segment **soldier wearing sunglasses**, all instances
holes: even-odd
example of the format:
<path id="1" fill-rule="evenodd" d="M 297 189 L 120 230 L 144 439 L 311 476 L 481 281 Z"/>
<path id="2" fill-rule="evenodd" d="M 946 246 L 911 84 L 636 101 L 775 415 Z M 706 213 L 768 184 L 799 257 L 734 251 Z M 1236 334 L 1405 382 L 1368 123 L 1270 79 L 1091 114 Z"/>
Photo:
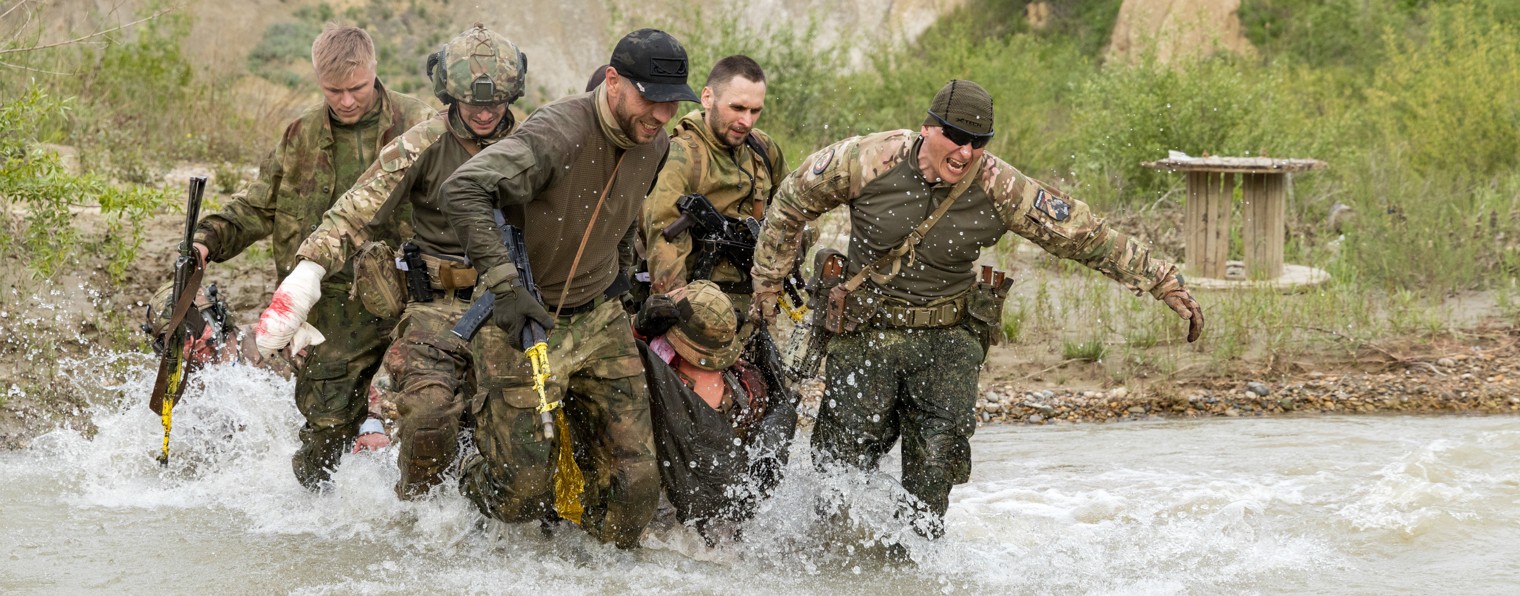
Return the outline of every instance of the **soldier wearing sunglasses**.
<path id="1" fill-rule="evenodd" d="M 1204 318 L 1173 263 L 1152 255 L 1147 243 L 1112 229 L 1083 203 L 1023 174 L 984 149 L 995 133 L 991 96 L 976 83 L 954 79 L 936 94 L 918 131 L 899 130 L 846 139 L 814 153 L 783 181 L 766 217 L 752 271 L 754 294 L 749 316 L 773 320 L 782 281 L 794 263 L 804 225 L 829 210 L 847 205 L 852 226 L 844 282 L 831 293 L 831 314 L 839 321 L 828 344 L 824 395 L 811 441 L 814 463 L 822 471 L 844 468 L 871 469 L 902 439 L 902 485 L 914 498 L 903 506 L 919 534 L 940 537 L 951 487 L 968 481 L 978 372 L 988 349 L 1001 332 L 1001 306 L 1011 282 L 979 281 L 974 266 L 980 252 L 1011 231 L 1052 253 L 1082 263 L 1141 295 L 1149 294 L 1189 321 L 1189 342 L 1199 338 Z"/>

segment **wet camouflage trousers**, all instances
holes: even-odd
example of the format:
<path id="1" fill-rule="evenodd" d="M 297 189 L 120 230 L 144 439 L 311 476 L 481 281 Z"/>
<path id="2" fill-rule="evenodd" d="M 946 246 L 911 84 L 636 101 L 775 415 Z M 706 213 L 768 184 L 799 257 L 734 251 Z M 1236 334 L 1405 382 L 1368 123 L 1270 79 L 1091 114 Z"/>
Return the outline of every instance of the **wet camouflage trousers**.
<path id="1" fill-rule="evenodd" d="M 397 407 L 396 438 L 399 445 L 398 464 L 401 475 L 395 490 L 402 499 L 420 496 L 438 484 L 443 474 L 457 457 L 459 432 L 466 398 L 475 392 L 471 346 L 450 331 L 471 304 L 466 301 L 439 296 L 433 302 L 408 304 L 396 331 L 397 338 L 386 352 L 385 365 L 393 381 L 395 402 Z M 488 333 L 485 328 L 473 338 L 476 345 L 505 340 L 500 333 Z"/>
<path id="2" fill-rule="evenodd" d="M 550 335 L 548 400 L 563 397 L 576 461 L 585 477 L 582 526 L 596 538 L 626 548 L 636 546 L 658 503 L 660 484 L 653 441 L 648 391 L 630 323 L 620 304 L 613 299 L 588 313 L 560 319 Z M 532 387 L 531 366 L 525 356 L 501 343 L 487 352 L 475 353 L 478 389 L 470 404 L 476 425 L 474 440 L 480 454 L 464 461 L 460 489 L 487 515 L 507 523 L 542 519 L 553 509 L 553 476 L 559 443 L 541 436 L 536 409 L 539 399 Z M 489 324 L 482 332 L 502 333 Z"/>
<path id="3" fill-rule="evenodd" d="M 347 297 L 349 284 L 322 284 L 322 297 L 309 313 L 308 322 L 324 334 L 326 342 L 310 348 L 304 365 L 297 373 L 295 398 L 298 409 L 306 420 L 299 433 L 301 445 L 293 457 L 292 464 L 296 478 L 307 488 L 314 489 L 329 478 L 343 453 L 351 447 L 368 410 L 368 388 L 389 343 L 394 321 L 381 320 L 371 315 L 356 301 L 350 302 Z"/>
<path id="4" fill-rule="evenodd" d="M 926 521 L 929 535 L 940 535 L 951 487 L 968 481 L 971 465 L 969 441 L 975 430 L 974 406 L 983 347 L 966 326 L 946 328 L 906 329 L 865 328 L 835 337 L 829 342 L 824 396 L 812 436 L 813 461 L 823 471 L 836 464 L 873 471 L 900 436 L 902 440 L 902 486 L 922 502 L 913 505 L 914 514 Z"/>

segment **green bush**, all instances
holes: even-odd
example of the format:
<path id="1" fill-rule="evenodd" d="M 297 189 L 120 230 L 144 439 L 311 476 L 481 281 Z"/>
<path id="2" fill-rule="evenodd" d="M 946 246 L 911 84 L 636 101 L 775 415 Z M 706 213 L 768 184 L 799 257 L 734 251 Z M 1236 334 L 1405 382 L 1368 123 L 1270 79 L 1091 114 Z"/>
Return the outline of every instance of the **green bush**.
<path id="1" fill-rule="evenodd" d="M 1383 137 L 1379 139 L 1385 147 L 1404 149 L 1410 166 L 1422 172 L 1453 172 L 1489 176 L 1515 169 L 1520 163 L 1520 35 L 1514 26 L 1493 22 L 1468 4 L 1429 10 L 1429 25 L 1419 38 L 1386 37 L 1388 61 L 1381 63 L 1367 93 L 1369 116 Z"/>
<path id="2" fill-rule="evenodd" d="M 69 103 L 46 96 L 40 89 L 35 88 L 22 97 L 0 104 L 0 201 L 6 222 L 0 228 L 0 243 L 11 245 L 19 243 L 22 259 L 40 275 L 51 276 L 84 244 L 99 254 L 109 256 L 108 273 L 114 281 L 121 281 L 128 267 L 136 258 L 145 234 L 144 221 L 167 204 L 168 192 L 133 185 L 124 188 L 113 185 L 101 176 L 91 174 L 75 175 L 64 171 L 58 154 L 36 143 L 41 123 L 66 113 Z M 104 236 L 87 243 L 80 241 L 80 230 L 76 227 L 77 211 L 91 207 L 92 202 L 99 207 L 105 225 Z"/>

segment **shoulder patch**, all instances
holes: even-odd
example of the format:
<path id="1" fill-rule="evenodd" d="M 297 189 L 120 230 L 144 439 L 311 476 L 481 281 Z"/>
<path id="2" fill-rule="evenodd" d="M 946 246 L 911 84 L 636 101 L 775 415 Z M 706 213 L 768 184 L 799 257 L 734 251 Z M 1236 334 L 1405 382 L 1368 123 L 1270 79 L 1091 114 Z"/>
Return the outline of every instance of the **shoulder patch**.
<path id="1" fill-rule="evenodd" d="M 827 169 L 835 155 L 834 147 L 830 146 L 821 152 L 814 160 L 813 166 L 811 170 L 814 175 L 821 175 Z"/>
<path id="2" fill-rule="evenodd" d="M 1059 222 L 1067 220 L 1070 215 L 1070 206 L 1060 197 L 1046 192 L 1043 188 L 1037 190 L 1034 202 L 1034 207 L 1044 213 L 1055 221 Z"/>

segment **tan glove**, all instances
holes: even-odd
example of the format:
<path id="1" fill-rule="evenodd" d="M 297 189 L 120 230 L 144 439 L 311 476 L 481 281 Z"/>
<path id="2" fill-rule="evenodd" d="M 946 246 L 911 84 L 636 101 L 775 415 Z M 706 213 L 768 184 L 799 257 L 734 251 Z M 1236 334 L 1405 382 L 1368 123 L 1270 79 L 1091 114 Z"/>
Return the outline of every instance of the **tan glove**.
<path id="1" fill-rule="evenodd" d="M 1189 328 L 1187 339 L 1189 343 L 1195 342 L 1201 335 L 1204 325 L 1204 318 L 1201 307 L 1188 291 L 1180 286 L 1167 292 L 1159 299 L 1180 316 L 1189 321 Z"/>

